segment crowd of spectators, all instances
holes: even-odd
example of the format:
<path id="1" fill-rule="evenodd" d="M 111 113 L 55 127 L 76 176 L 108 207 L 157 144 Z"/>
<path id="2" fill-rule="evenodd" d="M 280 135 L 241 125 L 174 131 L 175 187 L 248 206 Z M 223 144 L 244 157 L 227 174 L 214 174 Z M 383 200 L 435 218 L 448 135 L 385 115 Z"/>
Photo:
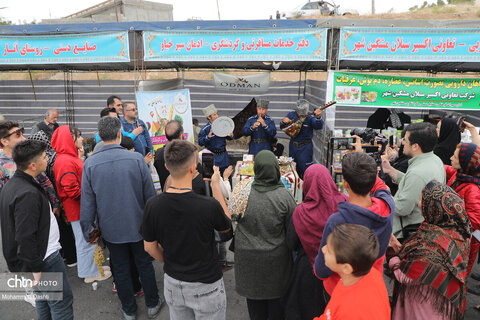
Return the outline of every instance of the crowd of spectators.
<path id="1" fill-rule="evenodd" d="M 57 124 L 58 112 L 50 108 L 29 139 L 16 121 L 0 120 L 0 215 L 3 255 L 11 272 L 31 272 L 38 283 L 43 273 L 58 272 L 63 275 L 63 300 L 33 299 L 39 319 L 73 319 L 73 298 L 65 267 L 76 267 L 78 277 L 89 283 L 111 278 L 121 306 L 119 312 L 124 319 L 136 319 L 137 309 L 136 296 L 144 295 L 149 318 L 155 318 L 166 304 L 171 319 L 225 319 L 228 300 L 222 274 L 233 267 L 236 293 L 246 298 L 249 319 L 463 319 L 468 290 L 479 295 L 480 287 L 469 280 L 480 246 L 472 232 L 480 229 L 480 135 L 472 124 L 464 122 L 472 137 L 472 143 L 460 143 L 458 128 L 452 119 L 442 119 L 437 128 L 428 122 L 405 125 L 401 146 L 387 149 L 381 164 L 386 180 L 379 179 L 377 162 L 363 151 L 358 136 L 352 150 L 343 156 L 342 165 L 344 193 L 338 190 L 328 169 L 320 164 L 312 164 L 304 171 L 303 202 L 298 206 L 282 182 L 279 163 L 274 153 L 268 149 L 254 153 L 254 178 L 238 182 L 232 190 L 229 180 L 232 170 L 225 161 L 216 161 L 211 179 L 204 179 L 197 145 L 185 141 L 182 124 L 174 119 L 164 127 L 168 143 L 154 153 L 146 125 L 139 119 L 136 105 L 112 95 L 101 113 L 95 138 L 97 145 L 92 155 L 84 155 L 82 133 L 76 127 Z M 153 259 L 163 262 L 163 294 L 159 293 Z M 198 133 L 200 144 L 213 143 L 211 134 L 203 129 Z M 393 296 L 389 297 L 383 277 L 384 273 L 394 280 Z M 163 192 L 156 192 L 152 178 L 152 169 L 157 171 Z M 230 240 L 235 262 L 227 262 L 225 243 Z M 217 110 L 210 106 L 205 115 L 212 122 Z M 103 251 L 108 252 L 110 266 L 103 265 Z M 33 286 L 38 298 L 43 288 Z M 393 196 L 388 185 L 396 187 Z"/>

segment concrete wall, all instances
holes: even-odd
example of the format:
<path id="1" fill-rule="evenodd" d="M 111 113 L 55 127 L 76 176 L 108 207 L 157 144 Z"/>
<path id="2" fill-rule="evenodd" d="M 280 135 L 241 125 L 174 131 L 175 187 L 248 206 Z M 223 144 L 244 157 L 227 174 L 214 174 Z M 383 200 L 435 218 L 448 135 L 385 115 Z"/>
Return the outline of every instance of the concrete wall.
<path id="1" fill-rule="evenodd" d="M 67 23 L 78 23 L 101 22 L 117 22 L 117 16 L 118 18 L 118 22 L 137 21 L 173 21 L 173 5 L 136 0 L 117 0 L 116 2 L 112 1 L 107 1 L 105 2 L 84 10 L 60 19 L 45 19 L 40 22 L 43 23 L 48 24 Z"/>

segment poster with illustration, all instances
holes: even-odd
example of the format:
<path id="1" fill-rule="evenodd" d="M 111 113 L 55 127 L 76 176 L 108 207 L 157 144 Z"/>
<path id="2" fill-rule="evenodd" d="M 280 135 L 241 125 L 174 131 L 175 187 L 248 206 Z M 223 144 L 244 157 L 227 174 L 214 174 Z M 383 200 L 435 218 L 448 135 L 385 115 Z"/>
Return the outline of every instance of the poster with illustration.
<path id="1" fill-rule="evenodd" d="M 184 139 L 194 143 L 190 95 L 188 88 L 179 90 L 146 92 L 136 92 L 136 96 L 139 118 L 144 121 L 149 131 L 154 149 L 155 150 L 163 146 L 167 141 L 165 134 L 165 127 L 169 120 L 177 120 L 181 122 L 184 129 Z"/>
<path id="2" fill-rule="evenodd" d="M 360 95 L 361 89 L 360 87 L 338 86 L 337 85 L 335 92 L 335 99 L 337 102 L 344 103 L 356 104 L 360 104 Z"/>

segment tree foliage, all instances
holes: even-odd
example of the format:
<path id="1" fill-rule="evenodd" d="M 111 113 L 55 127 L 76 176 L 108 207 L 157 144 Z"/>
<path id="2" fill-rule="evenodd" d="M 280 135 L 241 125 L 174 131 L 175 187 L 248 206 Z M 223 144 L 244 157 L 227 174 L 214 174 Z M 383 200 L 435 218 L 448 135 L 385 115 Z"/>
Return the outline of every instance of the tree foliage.
<path id="1" fill-rule="evenodd" d="M 0 25 L 12 25 L 12 22 L 8 20 L 4 20 L 4 19 L 0 17 Z"/>

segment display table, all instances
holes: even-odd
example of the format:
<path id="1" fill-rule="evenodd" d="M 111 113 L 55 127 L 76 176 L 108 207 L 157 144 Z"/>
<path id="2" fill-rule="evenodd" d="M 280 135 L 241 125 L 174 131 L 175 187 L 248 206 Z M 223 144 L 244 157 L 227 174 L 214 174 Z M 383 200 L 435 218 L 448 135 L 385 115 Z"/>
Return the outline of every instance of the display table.
<path id="1" fill-rule="evenodd" d="M 287 190 L 291 193 L 297 204 L 301 204 L 303 197 L 303 180 L 300 179 L 295 169 L 295 164 L 289 164 L 287 165 L 280 165 L 281 181 L 285 186 Z M 251 179 L 255 177 L 248 175 L 243 175 L 239 173 L 239 169 L 243 162 L 242 161 L 238 161 L 235 166 L 234 174 L 232 180 L 233 187 L 239 182 L 246 179 Z"/>

